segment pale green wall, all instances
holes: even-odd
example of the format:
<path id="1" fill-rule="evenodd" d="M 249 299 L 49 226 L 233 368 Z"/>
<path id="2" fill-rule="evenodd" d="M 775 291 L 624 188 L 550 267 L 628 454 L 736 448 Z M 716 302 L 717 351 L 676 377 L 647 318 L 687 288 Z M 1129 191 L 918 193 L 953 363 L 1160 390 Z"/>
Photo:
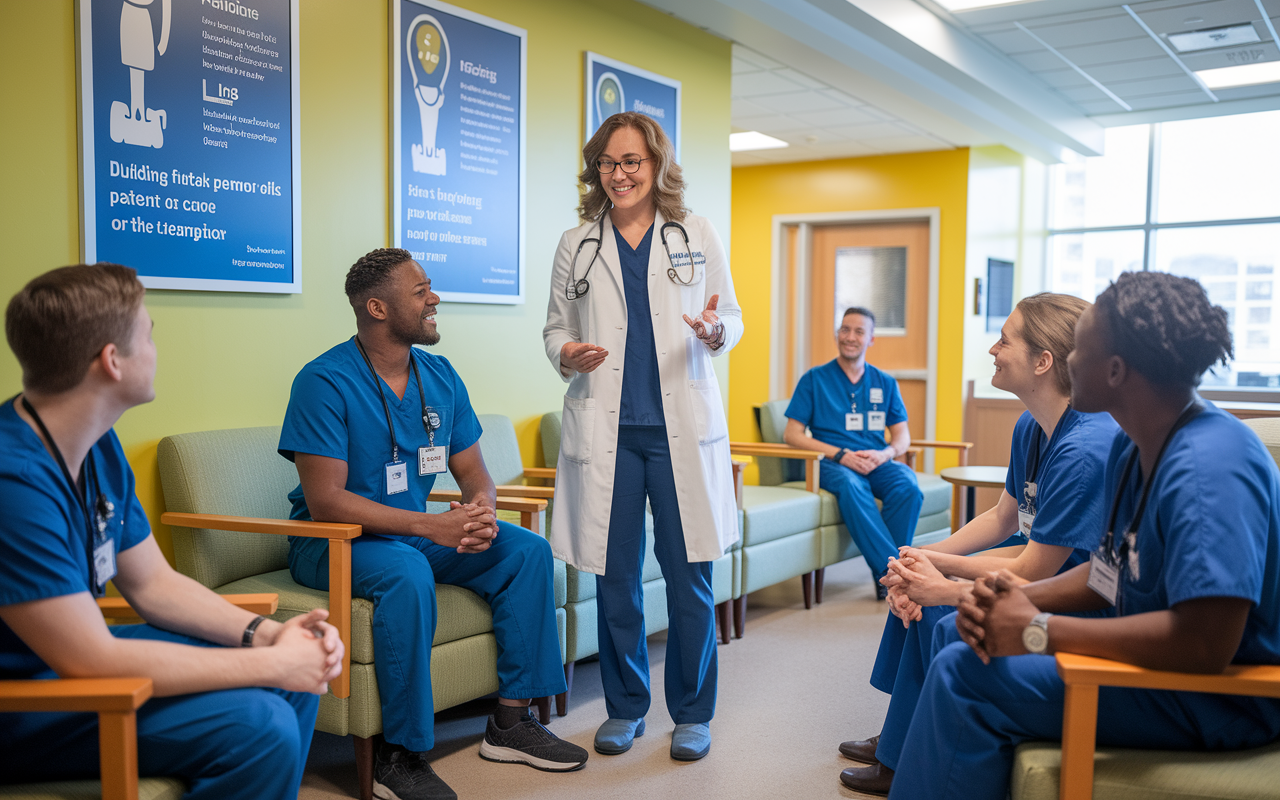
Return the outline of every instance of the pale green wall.
<path id="1" fill-rule="evenodd" d="M 363 252 L 389 244 L 388 7 L 386 0 L 302 0 L 301 22 L 303 294 L 282 296 L 156 291 L 147 294 L 160 356 L 156 402 L 128 413 L 116 427 L 138 476 L 140 495 L 166 552 L 170 543 L 157 518 L 162 505 L 155 462 L 155 442 L 173 432 L 280 423 L 293 376 L 306 361 L 353 333 L 352 315 L 340 288 L 345 271 Z M 730 162 L 726 145 L 730 124 L 730 44 L 631 0 L 472 0 L 458 5 L 528 30 L 527 303 L 515 307 L 445 304 L 440 312 L 438 352 L 450 358 L 467 384 L 478 412 L 508 414 L 516 424 L 527 464 L 535 463 L 537 418 L 559 407 L 564 388 L 547 363 L 541 343 L 552 255 L 560 233 L 573 225 L 583 125 L 583 51 L 590 50 L 683 81 L 682 159 L 689 185 L 687 201 L 729 240 Z M 0 297 L 6 300 L 34 275 L 79 260 L 76 83 L 72 0 L 5 0 L 0 6 L 0 100 L 8 121 L 0 135 L 0 253 Z M 20 390 L 20 373 L 9 350 L 0 351 L 0 391 L 9 396 Z"/>

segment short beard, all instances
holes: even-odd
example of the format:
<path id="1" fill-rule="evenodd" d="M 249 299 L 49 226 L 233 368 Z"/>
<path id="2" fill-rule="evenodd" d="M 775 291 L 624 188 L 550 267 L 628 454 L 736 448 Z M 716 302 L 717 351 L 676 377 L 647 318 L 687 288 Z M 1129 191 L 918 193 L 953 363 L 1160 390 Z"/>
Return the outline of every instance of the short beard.
<path id="1" fill-rule="evenodd" d="M 411 346 L 415 345 L 432 346 L 438 343 L 441 337 L 439 331 L 435 327 L 425 328 L 420 323 L 418 327 L 401 326 L 394 321 L 391 326 L 390 333 L 395 339 L 403 344 Z"/>

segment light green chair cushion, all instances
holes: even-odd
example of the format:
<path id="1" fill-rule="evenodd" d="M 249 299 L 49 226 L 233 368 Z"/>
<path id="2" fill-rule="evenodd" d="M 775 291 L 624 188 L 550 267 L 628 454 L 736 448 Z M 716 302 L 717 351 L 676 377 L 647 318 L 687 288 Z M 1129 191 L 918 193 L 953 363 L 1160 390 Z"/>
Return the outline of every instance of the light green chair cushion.
<path id="1" fill-rule="evenodd" d="M 807 491 L 779 486 L 756 486 L 748 485 L 743 487 L 743 506 L 744 518 L 742 540 L 744 548 L 819 528 L 821 523 L 821 502 L 819 496 Z"/>
<path id="2" fill-rule="evenodd" d="M 45 783 L 8 785 L 0 786 L 0 798 L 7 800 L 101 800 L 102 795 L 100 782 L 96 780 L 84 780 L 82 781 L 65 781 Z M 171 778 L 140 778 L 138 796 L 140 800 L 180 800 L 186 790 L 182 781 Z"/>
<path id="3" fill-rule="evenodd" d="M 491 477 L 496 485 L 518 485 L 523 483 L 523 473 L 524 467 L 515 430 L 510 418 L 503 415 L 483 414 L 478 416 L 483 431 L 480 441 L 481 448 L 486 467 Z"/>
<path id="4" fill-rule="evenodd" d="M 1261 748 L 1236 752 L 1218 753 L 1098 748 L 1095 757 L 1094 800 L 1273 800 L 1280 795 L 1280 741 Z M 1019 746 L 1016 752 L 1010 792 L 1012 800 L 1058 800 L 1061 750 L 1058 742 L 1034 742 Z"/>
<path id="5" fill-rule="evenodd" d="M 915 476 L 922 495 L 921 518 L 943 513 L 949 516 L 953 487 L 937 475 L 916 472 Z M 821 507 L 821 525 L 825 526 L 839 524 L 842 519 L 836 498 L 832 493 L 821 488 L 818 493 L 822 500 Z M 778 485 L 786 488 L 805 489 L 805 481 L 789 481 Z M 881 501 L 876 499 L 877 509 L 882 507 Z"/>
<path id="6" fill-rule="evenodd" d="M 815 529 L 757 544 L 750 544 L 741 550 L 741 579 L 740 594 L 746 594 L 807 573 L 819 569 L 822 543 L 820 529 Z"/>

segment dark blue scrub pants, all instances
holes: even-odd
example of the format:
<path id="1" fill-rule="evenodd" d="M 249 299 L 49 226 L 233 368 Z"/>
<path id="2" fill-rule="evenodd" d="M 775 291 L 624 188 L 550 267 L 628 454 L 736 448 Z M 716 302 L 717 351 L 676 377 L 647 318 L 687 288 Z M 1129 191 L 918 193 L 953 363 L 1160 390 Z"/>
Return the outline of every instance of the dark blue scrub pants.
<path id="1" fill-rule="evenodd" d="M 151 699 L 137 711 L 139 774 L 148 777 L 178 777 L 187 783 L 186 800 L 296 800 L 314 730 L 320 696 L 274 689 L 246 688 Z M 95 778 L 99 775 L 98 717 L 91 713 L 0 713 L 0 783 Z M 155 640 L 210 647 L 218 645 L 143 625 L 112 626 L 111 631 L 117 637 Z"/>
<path id="2" fill-rule="evenodd" d="M 717 660 L 711 562 L 689 562 L 676 494 L 666 430 L 659 426 L 621 426 L 619 430 L 605 573 L 597 578 L 598 625 L 601 673 L 609 719 L 641 719 L 650 708 L 649 670 L 643 611 L 642 570 L 645 553 L 645 501 L 648 496 L 654 519 L 654 551 L 665 579 L 669 625 L 665 663 L 665 693 L 669 714 L 677 724 L 709 722 L 714 715 L 717 681 Z"/>
<path id="3" fill-rule="evenodd" d="M 437 625 L 436 582 L 471 589 L 491 606 L 496 641 L 499 695 L 511 699 L 543 697 L 566 691 L 554 607 L 552 554 L 545 539 L 527 530 L 500 520 L 495 542 L 484 552 L 463 554 L 420 537 L 388 537 L 366 534 L 352 542 L 352 592 L 374 603 L 373 630 L 374 663 L 382 705 L 384 739 L 419 753 L 434 746 L 434 710 L 430 670 L 432 645 Z M 328 591 L 328 540 L 299 538 L 290 543 L 290 572 L 300 584 Z"/>
<path id="4" fill-rule="evenodd" d="M 890 795 L 891 800 L 918 798 L 985 798 L 1001 800 L 1007 796 L 1016 745 L 1029 740 L 1059 740 L 1063 718 L 1064 687 L 1052 656 L 1025 655 L 993 659 L 990 666 L 984 665 L 964 642 L 952 641 L 935 654 L 904 746 Z M 1101 687 L 1099 691 L 1097 741 L 1100 746 L 1178 750 L 1237 750 L 1265 745 L 1280 736 L 1280 700 L 1261 698 Z"/>
<path id="5" fill-rule="evenodd" d="M 820 464 L 819 482 L 821 487 L 835 495 L 845 525 L 876 578 L 885 573 L 889 557 L 897 557 L 899 546 L 911 544 L 923 499 L 912 470 L 901 462 L 889 461 L 864 476 L 849 468 L 824 459 Z M 882 508 L 877 510 L 875 499 L 881 500 Z"/>
<path id="6" fill-rule="evenodd" d="M 942 620 L 954 630 L 954 607 L 948 606 L 922 607 L 922 619 L 904 628 L 900 619 L 890 613 L 888 617 L 870 680 L 871 686 L 892 695 L 877 747 L 876 758 L 884 765 L 896 770 L 904 743 L 932 657 L 936 630 Z"/>

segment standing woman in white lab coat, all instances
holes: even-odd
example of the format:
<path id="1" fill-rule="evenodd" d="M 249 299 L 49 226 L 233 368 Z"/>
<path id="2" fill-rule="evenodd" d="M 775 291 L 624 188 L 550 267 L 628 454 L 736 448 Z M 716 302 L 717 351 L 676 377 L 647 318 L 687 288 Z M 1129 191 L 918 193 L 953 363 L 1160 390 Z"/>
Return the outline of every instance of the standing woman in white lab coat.
<path id="1" fill-rule="evenodd" d="M 641 584 L 646 496 L 653 513 L 655 553 L 666 581 L 669 622 L 665 677 L 666 704 L 675 724 L 670 755 L 677 760 L 698 760 L 709 752 L 716 692 L 717 664 L 711 563 L 739 538 L 726 421 L 711 358 L 727 354 L 744 330 L 723 245 L 709 221 L 689 213 L 683 202 L 684 180 L 669 139 L 654 119 L 626 111 L 608 118 L 585 146 L 580 226 L 563 234 L 556 253 L 544 340 L 549 360 L 569 387 L 566 395 L 550 538 L 554 554 L 581 570 L 596 574 L 601 672 L 609 717 L 595 735 L 595 750 L 608 756 L 626 752 L 644 731 L 650 696 Z"/>

